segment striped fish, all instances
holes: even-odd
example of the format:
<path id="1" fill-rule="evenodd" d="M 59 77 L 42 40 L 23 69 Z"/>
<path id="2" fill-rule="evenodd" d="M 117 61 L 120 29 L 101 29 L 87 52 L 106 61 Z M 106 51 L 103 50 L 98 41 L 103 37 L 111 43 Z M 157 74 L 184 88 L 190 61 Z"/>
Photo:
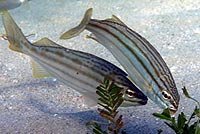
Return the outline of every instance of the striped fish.
<path id="1" fill-rule="evenodd" d="M 78 26 L 68 31 L 61 35 L 60 39 L 68 39 L 74 37 L 78 35 L 85 29 L 93 33 L 88 37 L 93 39 L 105 46 L 114 56 L 120 63 L 124 68 L 128 74 L 130 78 L 141 91 L 148 97 L 162 108 L 169 108 L 172 114 L 177 111 L 180 98 L 173 78 L 171 73 L 165 62 L 161 56 L 158 52 L 147 40 L 124 24 L 120 19 L 113 15 L 111 19 L 101 20 L 91 19 L 92 13 L 92 9 L 88 9 L 85 14 L 84 18 Z"/>
<path id="2" fill-rule="evenodd" d="M 148 98 L 127 78 L 127 74 L 116 66 L 105 60 L 91 54 L 73 50 L 71 49 L 65 48 L 46 38 L 44 38 L 32 44 L 28 41 L 12 18 L 7 11 L 4 11 L 2 18 L 4 27 L 6 31 L 6 37 L 10 43 L 9 47 L 10 49 L 27 55 L 31 57 L 35 61 L 33 64 L 33 76 L 38 78 L 45 77 L 54 77 L 56 78 L 65 84 L 71 87 L 79 92 L 84 96 L 86 100 L 86 104 L 90 106 L 96 105 L 98 101 L 98 97 L 95 92 L 96 92 L 96 87 L 100 85 L 104 78 L 106 78 L 113 82 L 119 86 L 122 87 L 122 91 L 124 100 L 123 106 L 129 106 L 146 105 Z"/>

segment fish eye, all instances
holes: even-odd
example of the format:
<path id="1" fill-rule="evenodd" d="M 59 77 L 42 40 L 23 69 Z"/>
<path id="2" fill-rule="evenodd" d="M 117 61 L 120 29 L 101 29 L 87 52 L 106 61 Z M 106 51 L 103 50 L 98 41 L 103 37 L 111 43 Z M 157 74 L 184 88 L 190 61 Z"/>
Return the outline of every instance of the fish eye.
<path id="1" fill-rule="evenodd" d="M 172 98 L 170 94 L 166 91 L 163 91 L 162 94 L 164 99 L 170 100 Z"/>
<path id="2" fill-rule="evenodd" d="M 135 92 L 129 89 L 127 89 L 126 92 L 127 96 L 132 98 L 133 96 L 134 98 Z"/>

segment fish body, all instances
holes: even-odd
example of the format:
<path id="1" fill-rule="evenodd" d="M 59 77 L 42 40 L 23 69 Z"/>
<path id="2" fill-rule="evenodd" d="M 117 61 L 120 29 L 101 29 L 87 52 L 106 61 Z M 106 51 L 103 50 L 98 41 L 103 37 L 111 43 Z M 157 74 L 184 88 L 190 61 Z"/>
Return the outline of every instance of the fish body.
<path id="1" fill-rule="evenodd" d="M 45 77 L 55 77 L 60 81 L 76 90 L 82 94 L 87 100 L 87 104 L 91 106 L 96 105 L 98 101 L 98 97 L 96 94 L 96 87 L 100 85 L 105 77 L 106 78 L 115 83 L 124 89 L 122 89 L 124 100 L 123 106 L 129 106 L 146 105 L 148 98 L 127 78 L 127 74 L 116 66 L 105 60 L 91 54 L 66 48 L 59 45 L 52 41 L 47 38 L 44 38 L 34 43 L 30 43 L 23 34 L 8 12 L 4 11 L 2 17 L 4 27 L 6 31 L 7 38 L 10 44 L 9 47 L 10 49 L 27 55 L 31 57 L 34 61 L 33 66 L 33 75 L 38 78 Z"/>
<path id="2" fill-rule="evenodd" d="M 170 71 L 165 62 L 161 56 L 158 52 L 147 40 L 124 24 L 120 19 L 113 15 L 113 17 L 108 19 L 104 20 L 91 19 L 92 9 L 89 9 L 85 14 L 84 18 L 80 24 L 76 27 L 64 33 L 60 38 L 63 39 L 68 39 L 74 37 L 78 35 L 85 29 L 93 33 L 88 37 L 95 40 L 106 47 L 121 64 L 127 73 L 131 80 L 144 94 L 161 107 L 170 109 L 171 113 L 175 113 L 177 110 L 180 98 L 174 80 Z"/>
<path id="3" fill-rule="evenodd" d="M 16 8 L 20 6 L 25 2 L 29 1 L 31 0 L 0 0 L 0 11 L 4 10 L 8 10 Z"/>

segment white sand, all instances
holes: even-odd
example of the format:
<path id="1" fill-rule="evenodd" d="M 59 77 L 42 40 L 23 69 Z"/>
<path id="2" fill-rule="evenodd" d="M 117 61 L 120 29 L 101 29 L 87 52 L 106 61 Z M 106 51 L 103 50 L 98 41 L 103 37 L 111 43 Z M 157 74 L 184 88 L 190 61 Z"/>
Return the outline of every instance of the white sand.
<path id="1" fill-rule="evenodd" d="M 107 18 L 114 14 L 118 16 L 128 25 L 133 29 L 141 34 L 151 42 L 164 58 L 172 72 L 178 88 L 181 98 L 178 114 L 182 111 L 187 114 L 191 113 L 196 103 L 194 103 L 183 96 L 181 91 L 182 83 L 186 85 L 191 95 L 200 100 L 200 23 L 200 0 L 153 0 L 155 1 L 147 0 L 134 1 L 128 0 L 122 0 L 118 1 L 104 0 L 85 2 L 81 0 L 77 1 L 63 0 L 32 0 L 29 4 L 11 11 L 11 13 L 17 23 L 26 35 L 35 33 L 36 37 L 29 39 L 33 40 L 39 39 L 45 36 L 69 48 L 80 50 L 96 54 L 110 61 L 119 66 L 119 64 L 107 50 L 102 46 L 96 42 L 83 38 L 87 33 L 86 31 L 78 37 L 67 41 L 63 41 L 59 40 L 59 36 L 68 29 L 77 25 L 81 20 L 86 9 L 93 6 L 93 17 L 101 19 Z M 82 134 L 91 133 L 91 129 L 85 126 L 85 122 L 92 118 L 99 119 L 95 108 L 89 109 L 83 105 L 82 97 L 72 89 L 53 79 L 36 79 L 32 77 L 29 61 L 29 57 L 23 55 L 9 50 L 6 41 L 0 40 L 0 133 L 35 133 Z M 152 113 L 163 111 L 157 106 L 150 101 L 145 106 L 122 109 L 120 111 L 124 116 L 125 127 L 127 134 L 153 134 L 157 133 L 157 129 L 163 129 L 165 134 L 173 132 L 164 124 L 164 121 L 153 118 Z M 3 30 L 0 17 L 0 34 Z"/>

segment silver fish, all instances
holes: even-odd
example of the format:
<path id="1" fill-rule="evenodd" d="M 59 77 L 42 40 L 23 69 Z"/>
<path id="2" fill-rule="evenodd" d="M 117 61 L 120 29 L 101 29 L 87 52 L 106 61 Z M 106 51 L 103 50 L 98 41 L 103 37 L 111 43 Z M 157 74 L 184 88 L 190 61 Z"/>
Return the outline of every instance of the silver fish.
<path id="1" fill-rule="evenodd" d="M 74 37 L 78 35 L 85 29 L 91 32 L 92 36 L 87 36 L 95 40 L 106 47 L 122 65 L 128 74 L 130 78 L 134 83 L 144 94 L 161 107 L 170 109 L 171 113 L 175 113 L 177 111 L 180 98 L 173 78 L 171 73 L 165 62 L 159 53 L 147 40 L 124 24 L 120 19 L 113 15 L 111 19 L 101 20 L 91 19 L 92 13 L 92 9 L 88 9 L 85 14 L 84 18 L 78 26 L 68 31 L 61 35 L 60 39 L 68 39 Z"/>
<path id="2" fill-rule="evenodd" d="M 29 1 L 31 0 L 0 0 L 0 11 L 3 10 L 8 10 L 16 8 L 20 6 L 24 3 Z"/>
<path id="3" fill-rule="evenodd" d="M 23 34 L 17 25 L 7 11 L 4 11 L 2 17 L 4 27 L 6 31 L 6 37 L 10 43 L 9 47 L 10 49 L 27 55 L 31 57 L 35 61 L 33 64 L 33 75 L 38 78 L 45 77 L 54 77 L 56 78 L 65 84 L 71 87 L 81 93 L 87 99 L 86 103 L 90 106 L 96 105 L 98 101 L 98 97 L 95 92 L 96 92 L 96 87 L 100 85 L 104 78 L 106 78 L 123 88 L 122 90 L 123 94 L 124 102 L 122 106 L 130 106 L 145 105 L 148 99 L 127 77 L 126 73 L 116 66 L 105 60 L 91 54 L 66 48 L 59 45 L 52 41 L 47 38 L 44 38 L 34 43 L 30 43 Z"/>

